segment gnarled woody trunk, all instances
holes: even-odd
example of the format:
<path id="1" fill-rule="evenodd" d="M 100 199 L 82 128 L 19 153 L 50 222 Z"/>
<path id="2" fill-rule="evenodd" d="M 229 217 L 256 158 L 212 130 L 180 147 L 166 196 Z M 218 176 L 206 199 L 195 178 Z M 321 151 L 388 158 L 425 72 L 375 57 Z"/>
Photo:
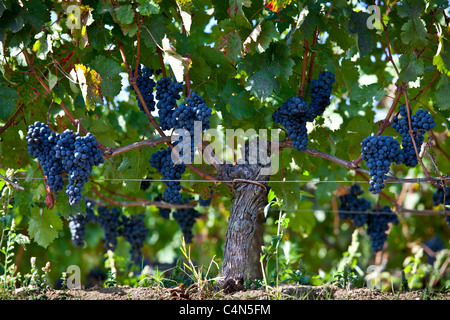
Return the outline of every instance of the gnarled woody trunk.
<path id="1" fill-rule="evenodd" d="M 249 265 L 250 257 L 252 257 L 252 270 L 253 276 L 260 274 L 260 269 L 254 264 L 259 262 L 259 258 L 260 246 L 262 238 L 262 233 L 259 229 L 257 239 L 253 239 L 256 229 L 262 226 L 257 224 L 267 203 L 267 189 L 263 187 L 268 185 L 269 176 L 260 175 L 261 166 L 253 165 L 233 166 L 231 175 L 236 179 L 246 179 L 259 182 L 257 184 L 242 182 L 236 182 L 233 186 L 233 190 L 235 195 L 230 212 L 224 248 L 224 256 L 220 273 L 224 280 L 223 286 L 225 290 L 230 291 L 243 289 L 243 285 L 249 274 Z"/>

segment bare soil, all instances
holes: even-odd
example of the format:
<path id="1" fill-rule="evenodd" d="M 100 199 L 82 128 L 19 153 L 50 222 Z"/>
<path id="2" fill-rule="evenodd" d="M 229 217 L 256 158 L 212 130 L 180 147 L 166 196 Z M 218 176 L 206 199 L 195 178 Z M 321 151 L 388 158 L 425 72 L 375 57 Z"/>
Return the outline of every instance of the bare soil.
<path id="1" fill-rule="evenodd" d="M 432 293 L 419 290 L 404 292 L 385 292 L 374 289 L 365 288 L 353 289 L 344 289 L 334 286 L 280 285 L 277 296 L 277 290 L 267 290 L 263 289 L 239 291 L 232 293 L 225 294 L 223 291 L 199 289 L 193 286 L 186 289 L 181 287 L 170 288 L 166 288 L 155 286 L 134 288 L 127 286 L 120 286 L 105 288 L 95 287 L 87 289 L 56 290 L 50 289 L 43 292 L 36 293 L 30 292 L 21 288 L 17 290 L 14 295 L 6 297 L 6 299 L 22 299 L 27 300 L 31 299 L 50 300 L 271 300 L 275 299 L 286 300 L 450 300 L 450 293 Z"/>

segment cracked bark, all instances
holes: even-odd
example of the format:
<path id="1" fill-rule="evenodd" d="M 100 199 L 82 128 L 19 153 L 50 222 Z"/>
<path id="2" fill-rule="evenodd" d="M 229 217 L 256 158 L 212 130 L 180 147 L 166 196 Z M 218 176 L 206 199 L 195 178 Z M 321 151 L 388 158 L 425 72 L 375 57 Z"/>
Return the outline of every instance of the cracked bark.
<path id="1" fill-rule="evenodd" d="M 264 208 L 267 204 L 267 190 L 263 187 L 266 187 L 270 177 L 264 169 L 265 167 L 259 164 L 251 164 L 246 163 L 238 165 L 223 165 L 220 174 L 222 180 L 230 180 L 237 179 L 257 181 L 260 185 L 251 183 L 241 182 L 236 182 L 231 185 L 233 189 L 234 195 L 229 218 L 224 247 L 224 255 L 220 275 L 223 280 L 223 288 L 226 292 L 230 292 L 244 289 L 245 282 L 249 276 L 249 272 L 252 278 L 261 278 L 262 276 L 259 260 L 263 234 L 262 225 L 262 217 Z M 250 264 L 252 267 L 250 273 Z"/>

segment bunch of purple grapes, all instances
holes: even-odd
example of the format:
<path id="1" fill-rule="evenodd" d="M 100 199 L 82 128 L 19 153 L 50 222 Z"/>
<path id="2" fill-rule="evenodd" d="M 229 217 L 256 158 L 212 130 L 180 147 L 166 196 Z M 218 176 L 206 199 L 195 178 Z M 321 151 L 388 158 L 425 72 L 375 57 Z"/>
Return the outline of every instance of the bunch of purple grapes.
<path id="1" fill-rule="evenodd" d="M 57 193 L 61 190 L 64 184 L 61 174 L 65 172 L 69 174 L 68 183 L 66 187 L 66 192 L 69 197 L 69 203 L 76 206 L 82 198 L 82 192 L 84 184 L 88 182 L 90 173 L 92 172 L 93 166 L 97 166 L 104 162 L 102 150 L 98 148 L 98 143 L 93 135 L 89 133 L 85 136 L 81 136 L 71 130 L 66 130 L 60 134 L 52 132 L 47 125 L 37 121 L 32 125 L 28 125 L 27 142 L 27 148 L 30 156 L 38 159 L 47 178 L 47 184 L 52 191 Z"/>
<path id="2" fill-rule="evenodd" d="M 394 130 L 402 135 L 402 149 L 401 151 L 403 156 L 402 163 L 410 167 L 415 167 L 418 163 L 418 162 L 414 145 L 415 144 L 417 148 L 417 152 L 420 153 L 422 145 L 424 141 L 424 135 L 436 126 L 436 123 L 428 111 L 420 109 L 414 114 L 411 115 L 411 122 L 412 136 L 414 137 L 414 144 L 410 133 L 406 107 L 402 104 L 399 108 L 400 114 L 402 118 L 395 116 L 393 118 L 392 125 L 391 125 Z"/>
<path id="3" fill-rule="evenodd" d="M 350 189 L 350 193 L 339 196 L 340 201 L 340 205 L 338 209 L 339 216 L 341 220 L 352 219 L 353 221 L 353 225 L 357 227 L 361 227 L 367 222 L 368 216 L 366 212 L 372 208 L 371 203 L 367 200 L 363 198 L 357 198 L 365 192 L 362 189 L 358 184 L 353 184 Z"/>
<path id="4" fill-rule="evenodd" d="M 288 135 L 292 141 L 292 144 L 295 149 L 301 151 L 305 151 L 308 144 L 308 136 L 306 126 L 306 122 L 311 122 L 318 116 L 322 115 L 326 108 L 330 103 L 330 98 L 332 90 L 332 86 L 335 80 L 334 74 L 328 71 L 324 71 L 319 74 L 318 79 L 312 79 L 310 90 L 311 96 L 311 103 L 309 103 L 301 97 L 292 97 L 286 100 L 286 101 L 283 105 L 273 112 L 273 121 L 280 124 L 286 129 Z"/>

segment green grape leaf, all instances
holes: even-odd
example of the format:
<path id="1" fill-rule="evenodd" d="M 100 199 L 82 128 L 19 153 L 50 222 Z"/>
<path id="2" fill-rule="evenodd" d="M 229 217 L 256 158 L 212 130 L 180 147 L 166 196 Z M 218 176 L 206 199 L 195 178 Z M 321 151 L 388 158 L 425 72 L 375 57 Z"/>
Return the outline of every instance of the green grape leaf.
<path id="1" fill-rule="evenodd" d="M 121 82 L 122 78 L 119 73 L 121 72 L 121 67 L 119 63 L 112 59 L 98 56 L 92 63 L 94 69 L 100 74 L 101 80 L 100 86 L 102 89 L 102 93 L 107 96 L 114 97 L 118 95 L 121 91 L 122 87 L 122 83 Z"/>
<path id="2" fill-rule="evenodd" d="M 372 105 L 374 100 L 379 101 L 385 95 L 385 91 L 382 85 L 375 83 L 368 85 L 363 85 L 361 87 L 358 83 L 354 83 L 352 89 L 351 100 L 357 102 L 362 108 L 368 105 Z"/>
<path id="3" fill-rule="evenodd" d="M 239 83 L 239 79 L 229 79 L 226 84 L 219 96 L 221 104 L 216 108 L 221 106 L 225 107 L 229 106 L 228 112 L 234 117 L 239 120 L 250 117 L 255 113 L 255 109 L 251 100 L 250 101 L 251 96 Z M 227 111 L 227 109 L 223 110 L 222 108 L 223 113 Z"/>
<path id="4" fill-rule="evenodd" d="M 433 58 L 433 65 L 435 65 L 440 72 L 450 77 L 450 27 L 447 27 L 444 32 L 444 34 L 439 37 L 439 42 L 438 49 L 436 54 Z"/>
<path id="5" fill-rule="evenodd" d="M 79 213 L 85 214 L 86 210 L 86 205 L 84 201 L 80 201 L 77 205 L 72 206 L 69 202 L 69 198 L 66 192 L 59 192 L 55 199 L 55 207 L 57 212 L 62 217 L 66 219 L 71 215 L 76 215 Z M 86 183 L 83 188 L 83 193 L 89 195 L 91 186 L 89 183 Z"/>
<path id="6" fill-rule="evenodd" d="M 417 56 L 412 53 L 410 54 L 403 54 L 399 60 L 401 69 L 400 74 L 400 81 L 406 82 L 415 81 L 418 77 L 422 75 L 424 71 L 424 63 L 421 59 L 417 59 Z"/>
<path id="7" fill-rule="evenodd" d="M 422 19 L 417 18 L 415 19 L 410 19 L 403 25 L 402 29 L 401 38 L 404 44 L 409 44 L 414 47 L 421 47 L 427 44 L 428 39 L 427 38 L 427 32 L 425 24 Z"/>
<path id="8" fill-rule="evenodd" d="M 449 109 L 450 105 L 449 97 L 450 89 L 450 80 L 448 76 L 442 75 L 439 84 L 438 88 L 435 93 L 437 107 L 441 110 L 445 110 Z"/>
<path id="9" fill-rule="evenodd" d="M 401 18 L 414 19 L 419 18 L 422 13 L 423 13 L 425 8 L 425 4 L 424 0 L 403 0 L 401 5 L 397 6 L 397 10 L 398 14 Z"/>
<path id="10" fill-rule="evenodd" d="M 274 24 L 270 21 L 262 22 L 265 20 L 260 20 L 256 27 L 253 30 L 244 42 L 243 45 L 245 53 L 252 52 L 256 52 L 261 53 L 265 51 L 269 46 L 272 41 L 276 38 L 278 34 Z"/>
<path id="11" fill-rule="evenodd" d="M 139 0 L 138 3 L 139 1 L 138 9 L 139 13 L 145 16 L 149 16 L 154 14 L 158 14 L 160 10 L 160 8 L 158 4 L 153 0 Z"/>
<path id="12" fill-rule="evenodd" d="M 376 48 L 377 39 L 375 30 L 370 30 L 367 25 L 367 21 L 369 17 L 368 13 L 351 11 L 350 17 L 347 28 L 350 33 L 356 33 L 358 49 L 361 56 L 362 57 L 366 56 L 371 51 Z"/>
<path id="13" fill-rule="evenodd" d="M 279 75 L 280 70 L 277 70 L 276 65 L 271 64 L 269 67 L 266 63 L 262 68 L 251 76 L 247 81 L 250 86 L 250 92 L 257 98 L 262 101 L 264 100 L 273 93 L 278 93 L 280 88 L 276 76 Z"/>
<path id="14" fill-rule="evenodd" d="M 6 83 L 4 83 L 0 82 L 0 99 L 1 103 L 0 112 L 0 119 L 5 120 L 7 120 L 13 113 L 16 107 L 15 102 L 18 98 L 18 94 L 17 94 L 16 90 L 6 86 Z"/>
<path id="15" fill-rule="evenodd" d="M 242 42 L 240 37 L 236 30 L 234 25 L 228 20 L 225 20 L 220 22 L 219 26 L 224 29 L 217 40 L 217 47 L 216 45 L 217 50 L 222 51 L 224 55 L 232 65 L 236 65 L 241 54 L 242 48 Z"/>
<path id="16" fill-rule="evenodd" d="M 130 5 L 121 4 L 115 11 L 116 11 L 117 18 L 121 25 L 122 24 L 127 25 L 132 23 L 135 15 L 132 10 L 132 6 Z"/>
<path id="17" fill-rule="evenodd" d="M 128 152 L 124 154 L 123 159 L 117 171 L 123 172 L 125 179 L 132 179 L 130 180 L 125 180 L 124 182 L 128 191 L 131 192 L 138 192 L 140 189 L 141 181 L 139 180 L 135 181 L 135 179 L 144 178 L 147 173 L 151 168 L 149 162 L 151 156 L 151 152 L 150 148 L 144 148 L 140 149 L 135 149 Z"/>
<path id="18" fill-rule="evenodd" d="M 30 218 L 29 222 L 28 233 L 31 238 L 39 245 L 45 248 L 57 238 L 60 230 L 62 230 L 63 224 L 61 218 L 53 211 L 44 208 L 41 215 L 41 208 L 35 207 Z"/>

